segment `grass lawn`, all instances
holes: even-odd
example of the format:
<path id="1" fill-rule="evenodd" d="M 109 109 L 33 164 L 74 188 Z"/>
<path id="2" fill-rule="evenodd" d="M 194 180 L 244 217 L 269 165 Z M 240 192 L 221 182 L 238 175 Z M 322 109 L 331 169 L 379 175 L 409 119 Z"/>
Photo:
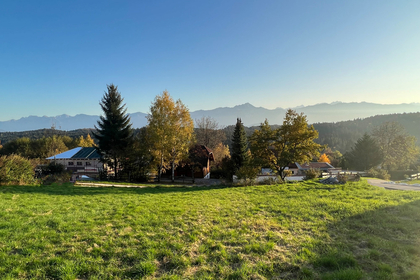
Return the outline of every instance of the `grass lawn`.
<path id="1" fill-rule="evenodd" d="M 281 185 L 246 187 L 209 187 L 91 188 L 68 185 L 32 187 L 26 186 L 0 186 L 0 276 L 6 279 L 139 279 L 143 277 L 147 279 L 391 279 L 420 279 L 420 192 L 390 191 L 370 186 L 364 181 L 337 186 L 323 185 L 316 182 L 292 183 Z"/>
<path id="2" fill-rule="evenodd" d="M 420 180 L 413 180 L 409 181 L 404 182 L 406 183 L 411 184 L 420 184 Z"/>

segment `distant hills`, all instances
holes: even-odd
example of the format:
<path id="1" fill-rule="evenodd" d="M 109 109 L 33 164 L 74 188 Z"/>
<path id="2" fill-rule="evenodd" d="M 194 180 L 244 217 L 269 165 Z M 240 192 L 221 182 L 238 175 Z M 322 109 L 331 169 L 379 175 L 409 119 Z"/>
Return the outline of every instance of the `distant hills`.
<path id="1" fill-rule="evenodd" d="M 298 112 L 302 112 L 307 115 L 309 123 L 336 122 L 365 118 L 377 115 L 416 112 L 420 112 L 420 104 L 418 103 L 385 105 L 365 102 L 357 103 L 349 103 L 336 102 L 332 103 L 324 103 L 308 106 L 303 106 L 292 108 Z M 285 115 L 286 109 L 278 108 L 272 110 L 260 107 L 256 107 L 248 103 L 231 107 L 225 107 L 208 110 L 200 110 L 191 112 L 192 119 L 198 119 L 204 116 L 208 116 L 213 118 L 222 126 L 228 126 L 236 123 L 236 118 L 241 118 L 244 125 L 249 127 L 258 125 L 267 118 L 270 124 L 281 124 Z M 100 116 L 92 115 L 80 114 L 75 116 L 63 115 L 48 117 L 30 116 L 16 120 L 0 121 L 0 132 L 13 132 L 35 130 L 55 127 L 56 129 L 68 131 L 85 128 L 93 128 Z M 147 114 L 140 112 L 130 114 L 131 119 L 134 128 L 139 128 L 147 125 Z"/>

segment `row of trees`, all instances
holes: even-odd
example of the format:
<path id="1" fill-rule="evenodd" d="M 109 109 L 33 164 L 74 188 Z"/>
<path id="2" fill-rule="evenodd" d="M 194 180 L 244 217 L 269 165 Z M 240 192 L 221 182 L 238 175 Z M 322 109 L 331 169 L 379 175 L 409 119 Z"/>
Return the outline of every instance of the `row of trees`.
<path id="1" fill-rule="evenodd" d="M 195 142 L 194 123 L 187 108 L 180 100 L 174 101 L 167 91 L 157 96 L 152 104 L 148 118 L 148 125 L 140 130 L 136 136 L 131 126 L 129 116 L 127 115 L 125 105 L 117 87 L 111 84 L 107 86 L 107 91 L 104 95 L 100 104 L 104 114 L 99 121 L 94 134 L 98 142 L 98 149 L 102 155 L 105 162 L 114 169 L 117 180 L 123 176 L 143 178 L 157 169 L 158 181 L 160 181 L 162 175 L 167 169 L 171 169 L 171 178 L 174 182 L 174 172 L 176 167 L 182 164 L 194 165 L 194 160 L 190 152 Z M 198 133 L 203 144 L 212 145 L 217 145 L 213 136 L 210 132 L 214 127 L 212 122 L 203 120 L 203 133 Z"/>
<path id="2" fill-rule="evenodd" d="M 404 170 L 411 167 L 418 162 L 419 150 L 416 144 L 416 137 L 408 135 L 404 128 L 399 124 L 395 122 L 386 122 L 374 129 L 371 135 L 365 133 L 355 144 L 351 151 L 345 154 L 343 165 L 346 167 L 358 170 L 366 170 L 379 167 L 387 171 L 394 170 Z"/>
<path id="3" fill-rule="evenodd" d="M 234 132 L 232 140 L 232 163 L 233 169 L 244 177 L 249 176 L 255 176 L 258 171 L 263 167 L 270 168 L 275 172 L 283 179 L 287 174 L 284 169 L 290 164 L 296 162 L 310 162 L 314 157 L 318 157 L 323 147 L 313 141 L 318 137 L 318 133 L 313 126 L 309 126 L 305 115 L 297 113 L 289 108 L 286 114 L 283 123 L 280 127 L 274 128 L 270 126 L 268 120 L 262 123 L 259 130 L 255 130 L 253 134 L 247 139 L 243 125 L 240 119 L 238 119 Z"/>
<path id="4" fill-rule="evenodd" d="M 72 138 L 68 136 L 59 136 L 53 135 L 48 137 L 44 137 L 39 139 L 31 139 L 26 137 L 20 138 L 7 142 L 4 146 L 0 147 L 0 155 L 10 155 L 15 154 L 21 156 L 25 158 L 34 159 L 43 159 L 76 147 L 90 147 L 94 146 L 94 142 L 88 133 L 88 135 L 86 138 L 82 136 L 78 138 Z"/>
<path id="5" fill-rule="evenodd" d="M 239 172 L 242 168 L 252 173 L 252 170 L 258 170 L 262 167 L 269 167 L 284 178 L 285 174 L 284 169 L 292 162 L 306 162 L 319 155 L 322 146 L 313 141 L 319 136 L 313 126 L 309 126 L 305 115 L 299 114 L 292 110 L 287 111 L 282 127 L 272 128 L 266 119 L 248 140 L 242 122 L 238 118 L 232 137 L 231 154 L 228 147 L 221 142 L 226 138 L 215 121 L 210 118 L 203 118 L 196 121 L 198 128 L 194 134 L 194 124 L 187 108 L 180 100 L 174 101 L 167 91 L 156 97 L 150 108 L 147 126 L 134 135 L 121 95 L 115 85 L 108 85 L 100 104 L 104 114 L 99 121 L 94 134 L 98 141 L 98 148 L 103 156 L 104 161 L 114 168 L 117 178 L 128 172 L 132 175 L 143 176 L 156 168 L 159 182 L 164 171 L 171 168 L 171 179 L 174 180 L 174 171 L 177 166 L 187 164 L 193 168 L 197 163 L 201 149 L 194 150 L 194 144 L 198 143 L 213 149 L 220 164 L 225 171 L 225 175 Z"/>

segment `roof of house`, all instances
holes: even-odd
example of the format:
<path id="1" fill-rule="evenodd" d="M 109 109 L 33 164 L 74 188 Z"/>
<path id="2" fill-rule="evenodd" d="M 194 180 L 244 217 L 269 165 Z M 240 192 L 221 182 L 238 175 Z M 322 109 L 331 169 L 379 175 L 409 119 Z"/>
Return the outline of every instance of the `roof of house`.
<path id="1" fill-rule="evenodd" d="M 210 161 L 214 161 L 214 155 L 212 151 L 206 146 L 205 145 L 201 145 L 201 148 L 206 151 L 206 153 Z"/>
<path id="2" fill-rule="evenodd" d="M 297 165 L 295 164 L 297 163 L 292 163 L 287 166 L 289 169 L 298 169 Z"/>
<path id="3" fill-rule="evenodd" d="M 325 169 L 334 168 L 331 164 L 324 162 L 312 162 L 308 163 L 300 164 L 296 163 L 296 165 L 297 165 L 299 169 Z"/>
<path id="4" fill-rule="evenodd" d="M 57 159 L 99 159 L 101 156 L 94 147 L 78 147 L 67 151 L 48 158 L 47 157 L 48 160 Z"/>

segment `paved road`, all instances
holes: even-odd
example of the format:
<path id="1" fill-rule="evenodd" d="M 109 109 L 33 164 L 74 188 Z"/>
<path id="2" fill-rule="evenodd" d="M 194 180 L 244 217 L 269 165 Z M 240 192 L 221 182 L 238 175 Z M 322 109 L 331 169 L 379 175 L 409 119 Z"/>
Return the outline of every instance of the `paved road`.
<path id="1" fill-rule="evenodd" d="M 367 179 L 368 183 L 374 186 L 380 187 L 391 190 L 409 190 L 420 191 L 420 187 L 416 186 L 408 185 L 397 184 L 393 184 L 385 183 L 389 181 L 387 181 L 379 179 Z"/>

